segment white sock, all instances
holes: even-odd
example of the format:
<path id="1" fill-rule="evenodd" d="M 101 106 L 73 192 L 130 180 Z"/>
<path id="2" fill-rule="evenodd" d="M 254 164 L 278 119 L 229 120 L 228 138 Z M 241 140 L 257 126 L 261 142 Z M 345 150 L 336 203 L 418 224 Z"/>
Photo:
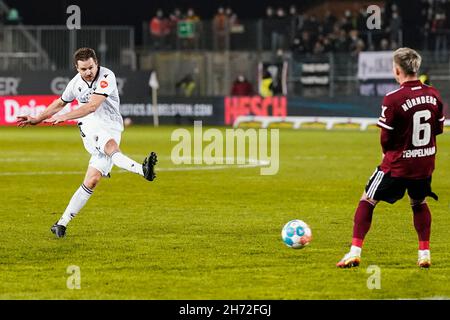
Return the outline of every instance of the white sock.
<path id="1" fill-rule="evenodd" d="M 57 223 L 59 225 L 67 226 L 67 225 L 78 213 L 82 209 L 89 199 L 93 192 L 93 190 L 89 189 L 83 183 L 77 190 L 72 197 L 65 211 Z"/>
<path id="2" fill-rule="evenodd" d="M 361 256 L 361 250 L 363 249 L 357 246 L 352 245 L 350 251 L 351 254 L 356 256 Z"/>
<path id="3" fill-rule="evenodd" d="M 137 174 L 144 176 L 142 165 L 131 159 L 120 152 L 116 152 L 111 155 L 111 158 L 114 164 L 118 167 Z"/>
<path id="4" fill-rule="evenodd" d="M 422 258 L 428 257 L 429 259 L 430 255 L 430 250 L 419 250 L 418 253 L 419 259 Z"/>

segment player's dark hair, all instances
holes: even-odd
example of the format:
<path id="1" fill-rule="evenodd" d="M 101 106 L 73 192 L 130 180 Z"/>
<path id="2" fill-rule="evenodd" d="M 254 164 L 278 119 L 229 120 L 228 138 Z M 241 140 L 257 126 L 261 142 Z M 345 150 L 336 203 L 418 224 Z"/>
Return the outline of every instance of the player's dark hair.
<path id="1" fill-rule="evenodd" d="M 73 58 L 73 62 L 76 69 L 77 67 L 77 62 L 80 61 L 85 61 L 91 58 L 98 64 L 98 60 L 95 52 L 93 49 L 84 47 L 85 48 L 80 48 L 75 52 Z"/>
<path id="2" fill-rule="evenodd" d="M 418 52 L 410 48 L 404 47 L 405 48 L 400 48 L 395 51 L 393 59 L 396 64 L 404 71 L 406 75 L 414 75 L 418 73 L 421 63 L 422 59 Z"/>

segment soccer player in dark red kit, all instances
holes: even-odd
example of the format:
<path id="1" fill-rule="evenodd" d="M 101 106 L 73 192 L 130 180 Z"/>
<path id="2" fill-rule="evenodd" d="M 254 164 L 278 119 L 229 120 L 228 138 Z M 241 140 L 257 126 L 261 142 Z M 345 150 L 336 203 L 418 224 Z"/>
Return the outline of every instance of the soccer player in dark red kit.
<path id="1" fill-rule="evenodd" d="M 428 195 L 437 201 L 437 196 L 431 191 L 431 179 L 435 164 L 436 144 L 436 135 L 442 133 L 445 118 L 443 114 L 443 104 L 439 92 L 434 88 L 423 84 L 418 80 L 417 75 L 421 62 L 421 57 L 415 50 L 408 48 L 400 48 L 393 53 L 393 71 L 396 81 L 401 85 L 398 89 L 387 94 L 384 98 L 380 117 L 377 124 L 381 129 L 381 144 L 383 152 L 383 160 L 369 179 L 355 213 L 352 244 L 350 251 L 337 263 L 337 267 L 346 268 L 358 266 L 361 258 L 361 250 L 365 236 L 370 228 L 374 208 L 379 201 L 385 201 L 391 204 L 402 198 L 407 190 L 413 213 L 414 224 L 419 240 L 418 267 L 428 268 L 431 264 L 430 249 L 429 245 L 431 225 L 431 214 L 425 199 Z"/>

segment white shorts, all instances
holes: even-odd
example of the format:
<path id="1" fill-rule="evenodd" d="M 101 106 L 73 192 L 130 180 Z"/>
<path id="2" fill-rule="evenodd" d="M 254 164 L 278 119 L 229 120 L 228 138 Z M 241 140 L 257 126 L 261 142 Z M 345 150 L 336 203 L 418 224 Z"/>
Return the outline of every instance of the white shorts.
<path id="1" fill-rule="evenodd" d="M 113 164 L 111 159 L 104 151 L 104 147 L 109 140 L 114 139 L 117 144 L 120 145 L 121 135 L 121 131 L 113 129 L 107 129 L 94 124 L 81 121 L 78 125 L 82 139 L 85 148 L 91 155 L 89 166 L 93 167 L 102 173 L 103 176 L 108 176 L 112 168 Z"/>

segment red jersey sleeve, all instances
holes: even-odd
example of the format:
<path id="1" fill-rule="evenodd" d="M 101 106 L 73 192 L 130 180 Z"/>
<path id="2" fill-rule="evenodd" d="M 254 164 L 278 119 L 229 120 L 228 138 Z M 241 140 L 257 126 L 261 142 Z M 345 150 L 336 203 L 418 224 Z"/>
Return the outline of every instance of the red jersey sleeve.
<path id="1" fill-rule="evenodd" d="M 381 107 L 381 114 L 378 120 L 377 125 L 378 126 L 385 129 L 392 131 L 395 127 L 395 109 L 390 100 L 387 96 L 385 96 Z"/>
<path id="2" fill-rule="evenodd" d="M 438 108 L 437 112 L 437 116 L 436 118 L 437 122 L 435 128 L 436 128 L 435 133 L 435 135 L 439 135 L 439 134 L 443 133 L 444 122 L 445 120 L 445 116 L 443 112 L 444 106 L 442 99 L 437 89 L 433 90 L 437 101 L 437 108 Z"/>
<path id="3" fill-rule="evenodd" d="M 382 129 L 381 131 L 380 140 L 381 145 L 383 154 L 392 149 L 392 141 L 391 136 L 392 132 L 391 131 Z"/>
<path id="4" fill-rule="evenodd" d="M 381 114 L 378 120 L 377 126 L 381 128 L 380 142 L 382 147 L 383 153 L 384 153 L 392 148 L 392 140 L 391 136 L 393 131 L 395 127 L 395 109 L 392 103 L 389 98 L 385 95 L 381 108 Z"/>

